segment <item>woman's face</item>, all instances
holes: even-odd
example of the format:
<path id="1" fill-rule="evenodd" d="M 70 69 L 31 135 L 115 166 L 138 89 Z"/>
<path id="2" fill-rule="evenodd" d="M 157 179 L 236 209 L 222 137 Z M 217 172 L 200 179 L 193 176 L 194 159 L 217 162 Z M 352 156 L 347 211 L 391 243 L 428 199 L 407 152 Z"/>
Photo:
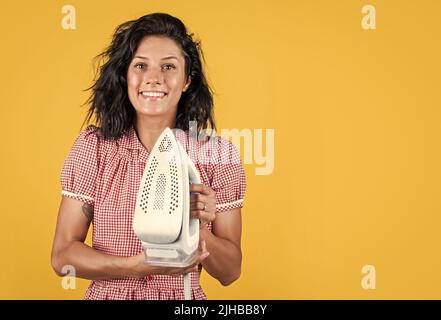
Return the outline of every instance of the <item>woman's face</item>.
<path id="1" fill-rule="evenodd" d="M 186 82 L 185 75 L 185 60 L 181 49 L 174 40 L 166 37 L 152 36 L 146 36 L 141 40 L 135 53 L 134 57 L 129 66 L 127 74 L 128 94 L 130 100 L 138 116 L 146 115 L 151 116 L 171 116 L 175 117 L 177 109 L 177 105 L 183 91 L 187 90 L 190 83 L 190 76 Z"/>

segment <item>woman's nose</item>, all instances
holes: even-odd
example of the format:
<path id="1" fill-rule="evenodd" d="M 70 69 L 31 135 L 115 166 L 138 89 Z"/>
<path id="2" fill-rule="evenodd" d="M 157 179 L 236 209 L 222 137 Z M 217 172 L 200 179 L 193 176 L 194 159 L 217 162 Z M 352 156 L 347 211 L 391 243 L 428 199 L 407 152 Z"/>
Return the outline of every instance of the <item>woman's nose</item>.
<path id="1" fill-rule="evenodd" d="M 160 83 L 163 81 L 163 77 L 161 71 L 157 68 L 151 68 L 145 73 L 145 77 L 144 82 L 147 83 Z"/>

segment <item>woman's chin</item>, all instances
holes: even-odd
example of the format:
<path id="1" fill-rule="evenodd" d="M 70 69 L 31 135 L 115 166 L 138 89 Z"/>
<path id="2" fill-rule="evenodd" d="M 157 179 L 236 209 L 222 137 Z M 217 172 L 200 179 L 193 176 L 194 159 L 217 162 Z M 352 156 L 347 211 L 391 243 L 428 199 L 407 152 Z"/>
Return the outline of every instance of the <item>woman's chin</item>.
<path id="1" fill-rule="evenodd" d="M 136 111 L 138 115 L 152 116 L 156 116 L 165 115 L 167 110 L 168 109 L 160 106 L 138 106 L 138 108 L 136 108 Z"/>

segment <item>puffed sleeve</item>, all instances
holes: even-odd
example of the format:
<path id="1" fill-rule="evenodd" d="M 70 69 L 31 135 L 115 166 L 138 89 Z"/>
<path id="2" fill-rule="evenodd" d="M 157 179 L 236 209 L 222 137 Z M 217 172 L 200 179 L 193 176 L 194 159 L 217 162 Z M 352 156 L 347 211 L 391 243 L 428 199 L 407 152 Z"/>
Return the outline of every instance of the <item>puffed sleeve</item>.
<path id="1" fill-rule="evenodd" d="M 62 196 L 69 197 L 81 201 L 90 205 L 94 205 L 96 176 L 97 177 L 99 161 L 99 137 L 97 133 L 97 127 L 90 125 L 79 134 L 70 151 L 64 163 L 61 173 Z"/>
<path id="2" fill-rule="evenodd" d="M 237 208 L 242 208 L 244 204 L 244 200 L 246 189 L 246 177 L 239 152 L 233 143 L 221 137 L 217 137 L 216 149 L 216 154 L 213 165 L 213 172 L 211 188 L 216 192 L 216 213 Z"/>

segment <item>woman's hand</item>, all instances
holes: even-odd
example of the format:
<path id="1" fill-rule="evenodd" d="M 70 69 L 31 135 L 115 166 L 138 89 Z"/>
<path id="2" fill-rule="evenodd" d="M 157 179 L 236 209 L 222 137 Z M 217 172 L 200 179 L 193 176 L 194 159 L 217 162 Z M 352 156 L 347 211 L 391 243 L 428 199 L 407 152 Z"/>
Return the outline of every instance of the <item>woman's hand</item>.
<path id="1" fill-rule="evenodd" d="M 155 266 L 145 263 L 145 253 L 143 252 L 135 256 L 129 257 L 127 259 L 128 269 L 128 273 L 130 277 L 138 278 L 142 278 L 148 275 L 164 275 L 179 276 L 190 272 L 194 272 L 198 271 L 198 265 L 210 254 L 206 249 L 206 245 L 204 240 L 201 240 L 199 243 L 198 253 L 193 263 L 186 267 L 171 267 Z"/>
<path id="2" fill-rule="evenodd" d="M 210 222 L 214 221 L 216 216 L 215 214 L 216 210 L 216 195 L 215 191 L 208 186 L 203 184 L 190 184 L 190 192 L 198 192 L 198 194 L 191 194 L 190 199 L 190 218 L 199 218 L 201 228 L 206 225 Z"/>

